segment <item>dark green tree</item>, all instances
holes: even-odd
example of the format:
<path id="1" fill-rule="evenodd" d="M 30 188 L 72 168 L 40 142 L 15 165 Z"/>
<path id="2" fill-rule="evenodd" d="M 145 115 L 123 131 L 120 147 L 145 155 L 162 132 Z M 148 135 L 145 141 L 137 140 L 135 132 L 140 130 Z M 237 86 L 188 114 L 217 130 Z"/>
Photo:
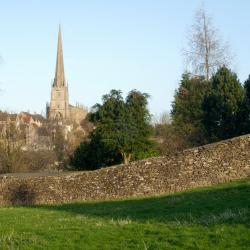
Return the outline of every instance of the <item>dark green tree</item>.
<path id="1" fill-rule="evenodd" d="M 242 133 L 242 118 L 241 109 L 243 105 L 244 101 L 244 91 L 237 77 L 237 75 L 223 65 L 211 79 L 211 87 L 204 99 L 203 106 L 203 123 L 210 140 L 211 141 L 216 141 L 233 137 L 238 135 Z"/>
<path id="2" fill-rule="evenodd" d="M 244 99 L 243 104 L 240 110 L 240 113 L 238 119 L 238 123 L 239 121 L 241 125 L 240 130 L 240 134 L 245 134 L 250 133 L 250 74 L 248 78 L 245 82 L 244 85 Z"/>
<path id="3" fill-rule="evenodd" d="M 153 143 L 149 140 L 152 130 L 150 124 L 150 115 L 147 108 L 148 100 L 148 95 L 135 90 L 131 91 L 125 101 L 120 90 L 111 90 L 109 94 L 103 96 L 102 100 L 102 104 L 97 104 L 93 107 L 93 111 L 89 117 L 90 121 L 94 123 L 95 127 L 94 131 L 91 134 L 88 142 L 83 142 L 75 152 L 71 159 L 71 164 L 83 169 L 89 168 L 90 169 L 116 164 L 122 162 L 126 164 L 133 160 L 151 156 L 156 154 Z"/>
<path id="4" fill-rule="evenodd" d="M 171 114 L 174 128 L 186 139 L 187 146 L 191 146 L 203 144 L 206 142 L 206 138 L 204 134 L 204 130 L 202 122 L 203 114 L 202 104 L 204 99 L 205 94 L 210 84 L 202 77 L 191 77 L 190 73 L 186 73 L 182 75 L 182 79 L 180 85 L 175 94 L 173 103 L 172 104 L 172 110 Z"/>
<path id="5" fill-rule="evenodd" d="M 149 139 L 153 131 L 150 123 L 151 117 L 147 107 L 149 95 L 135 90 L 132 90 L 128 95 L 126 99 L 125 105 L 126 115 L 126 127 L 124 127 L 124 134 L 126 134 L 125 140 L 120 144 L 120 151 L 123 157 L 123 163 L 128 163 L 132 157 L 132 159 L 139 159 L 148 157 L 149 156 L 156 154 L 152 143 Z"/>
<path id="6" fill-rule="evenodd" d="M 247 80 L 245 81 L 244 85 L 245 95 L 248 101 L 250 102 L 250 75 L 249 75 Z"/>
<path id="7" fill-rule="evenodd" d="M 76 149 L 70 157 L 70 164 L 74 169 L 81 170 L 95 170 L 95 169 L 103 167 L 117 164 L 121 163 L 121 155 L 119 155 L 117 151 L 115 151 L 111 148 L 101 142 L 100 138 L 98 138 L 98 135 L 93 133 L 90 137 L 92 139 L 87 141 L 83 141 Z"/>

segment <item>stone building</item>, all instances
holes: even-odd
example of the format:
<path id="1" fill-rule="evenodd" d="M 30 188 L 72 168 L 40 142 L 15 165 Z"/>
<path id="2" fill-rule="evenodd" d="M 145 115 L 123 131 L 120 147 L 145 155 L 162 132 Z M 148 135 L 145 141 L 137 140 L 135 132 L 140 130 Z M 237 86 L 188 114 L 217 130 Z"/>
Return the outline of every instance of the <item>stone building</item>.
<path id="1" fill-rule="evenodd" d="M 47 118 L 50 120 L 59 120 L 68 121 L 74 123 L 80 124 L 82 120 L 86 117 L 87 113 L 87 109 L 80 105 L 76 106 L 70 105 L 69 102 L 68 84 L 66 83 L 64 71 L 63 52 L 62 47 L 62 43 L 61 30 L 59 26 L 58 41 L 57 53 L 56 68 L 55 77 L 52 86 L 51 93 L 51 97 L 50 104 L 47 104 Z"/>
<path id="2" fill-rule="evenodd" d="M 22 150 L 27 151 L 50 151 L 54 149 L 53 141 L 56 130 L 59 126 L 62 131 L 65 140 L 75 145 L 79 144 L 81 140 L 87 136 L 92 127 L 86 119 L 87 109 L 80 105 L 72 106 L 69 102 L 68 84 L 66 83 L 64 71 L 63 52 L 62 45 L 61 31 L 59 27 L 58 40 L 57 55 L 55 75 L 51 90 L 51 98 L 50 102 L 47 106 L 46 113 L 46 120 L 42 115 L 36 114 L 31 114 L 27 112 L 22 112 L 18 114 L 12 114 L 0 111 L 0 144 L 6 136 L 7 130 L 10 126 L 14 128 L 14 132 L 22 136 Z"/>
<path id="3" fill-rule="evenodd" d="M 42 150 L 50 150 L 51 146 L 50 138 L 49 136 L 50 132 L 46 125 L 47 125 L 47 121 L 42 115 L 36 114 L 31 114 L 27 112 L 22 112 L 18 114 L 13 114 L 5 112 L 0 111 L 0 144 L 4 140 L 12 138 L 11 140 L 17 140 L 22 143 L 22 148 L 24 151 L 31 150 L 35 151 Z"/>

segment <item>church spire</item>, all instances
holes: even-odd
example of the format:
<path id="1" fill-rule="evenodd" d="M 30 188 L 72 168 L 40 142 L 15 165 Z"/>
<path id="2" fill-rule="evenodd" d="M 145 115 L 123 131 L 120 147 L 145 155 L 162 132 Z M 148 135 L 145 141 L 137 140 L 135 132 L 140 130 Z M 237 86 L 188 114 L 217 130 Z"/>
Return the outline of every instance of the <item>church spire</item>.
<path id="1" fill-rule="evenodd" d="M 59 24 L 58 41 L 57 53 L 56 70 L 55 75 L 54 82 L 53 86 L 60 87 L 64 86 L 66 85 L 64 71 L 63 55 L 62 46 L 61 28 Z"/>

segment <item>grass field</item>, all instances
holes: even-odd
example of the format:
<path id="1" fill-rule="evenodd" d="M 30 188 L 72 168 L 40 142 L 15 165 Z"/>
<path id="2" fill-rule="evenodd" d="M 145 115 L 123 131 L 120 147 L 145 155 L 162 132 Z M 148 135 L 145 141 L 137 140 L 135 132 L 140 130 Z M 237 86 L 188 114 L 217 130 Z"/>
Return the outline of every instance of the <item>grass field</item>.
<path id="1" fill-rule="evenodd" d="M 200 189 L 174 195 L 119 201 L 95 202 L 86 202 L 73 204 L 61 205 L 22 207 L 6 207 L 0 208 L 0 249 L 129 249 L 246 249 L 250 249 L 250 179 L 218 186 L 212 188 Z"/>

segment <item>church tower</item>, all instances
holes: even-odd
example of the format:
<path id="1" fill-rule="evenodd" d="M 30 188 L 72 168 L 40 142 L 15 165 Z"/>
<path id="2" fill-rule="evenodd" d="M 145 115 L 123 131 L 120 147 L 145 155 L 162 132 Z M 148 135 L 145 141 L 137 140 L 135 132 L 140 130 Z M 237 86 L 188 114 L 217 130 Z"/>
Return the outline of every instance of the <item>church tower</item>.
<path id="1" fill-rule="evenodd" d="M 68 88 L 67 84 L 65 80 L 64 69 L 63 55 L 62 44 L 61 30 L 59 26 L 57 53 L 57 55 L 56 66 L 55 75 L 51 91 L 51 99 L 50 104 L 47 108 L 47 118 L 52 119 L 58 119 L 60 120 L 69 118 L 69 103 Z"/>

